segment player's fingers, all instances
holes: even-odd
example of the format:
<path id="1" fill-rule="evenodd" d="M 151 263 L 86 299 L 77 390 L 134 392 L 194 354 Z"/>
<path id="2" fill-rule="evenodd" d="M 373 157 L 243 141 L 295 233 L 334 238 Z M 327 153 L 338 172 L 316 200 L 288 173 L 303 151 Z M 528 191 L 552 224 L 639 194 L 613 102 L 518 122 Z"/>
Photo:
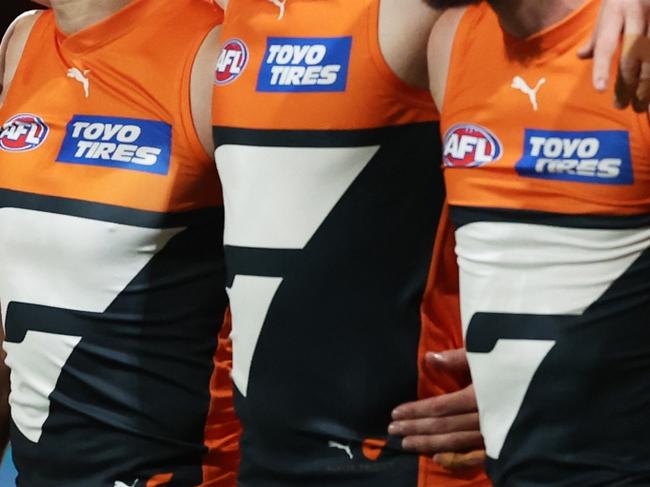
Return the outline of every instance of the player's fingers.
<path id="1" fill-rule="evenodd" d="M 610 76 L 612 63 L 620 41 L 620 35 L 623 29 L 624 21 L 623 13 L 611 7 L 611 4 L 605 4 L 601 13 L 601 17 L 595 35 L 593 57 L 594 55 L 593 68 L 593 83 L 595 88 L 600 91 L 604 91 L 607 87 Z"/>
<path id="2" fill-rule="evenodd" d="M 645 39 L 646 25 L 643 9 L 639 6 L 630 6 L 626 9 L 625 16 L 624 39 L 619 69 L 619 74 L 616 87 L 616 105 L 619 109 L 627 107 L 634 97 L 637 89 L 641 64 L 638 54 L 638 49 L 639 43 Z"/>
<path id="3" fill-rule="evenodd" d="M 442 352 L 429 352 L 425 355 L 425 359 L 428 364 L 433 367 L 436 368 L 454 372 L 469 372 L 469 368 L 466 351 L 465 349 L 458 349 L 454 350 L 450 350 Z"/>
<path id="4" fill-rule="evenodd" d="M 484 450 L 479 450 L 468 453 L 442 453 L 434 455 L 434 461 L 444 468 L 452 470 L 475 468 L 483 466 L 486 459 L 486 455 Z"/>
<path id="5" fill-rule="evenodd" d="M 406 450 L 428 455 L 433 455 L 437 453 L 453 451 L 462 452 L 483 448 L 483 440 L 479 431 L 472 431 L 470 432 L 460 432 L 438 435 L 424 435 L 412 436 L 405 438 L 402 442 L 402 447 Z"/>
<path id="6" fill-rule="evenodd" d="M 477 404 L 473 386 L 469 386 L 463 390 L 402 405 L 393 410 L 392 418 L 397 421 L 402 420 L 426 418 L 447 416 L 468 413 L 477 411 Z"/>
<path id="7" fill-rule="evenodd" d="M 389 434 L 396 436 L 401 436 L 406 437 L 416 435 L 430 435 L 441 434 L 464 431 L 479 431 L 479 417 L 478 413 L 468 413 L 459 415 L 434 418 L 425 418 L 412 420 L 398 421 L 391 423 L 388 430 Z"/>
<path id="8" fill-rule="evenodd" d="M 633 104 L 635 111 L 642 113 L 647 111 L 650 104 L 650 24 L 646 31 L 646 37 L 639 37 L 636 43 L 634 55 L 642 62 L 638 86 L 635 95 Z"/>
<path id="9" fill-rule="evenodd" d="M 595 42 L 595 33 L 587 43 L 580 48 L 577 53 L 578 57 L 582 59 L 590 59 L 594 56 Z"/>
<path id="10" fill-rule="evenodd" d="M 577 56 L 582 59 L 591 59 L 593 58 L 596 45 L 597 36 L 600 31 L 602 22 L 603 11 L 607 10 L 608 4 L 608 0 L 603 0 L 601 6 L 601 10 L 593 32 L 589 39 L 577 52 Z"/>

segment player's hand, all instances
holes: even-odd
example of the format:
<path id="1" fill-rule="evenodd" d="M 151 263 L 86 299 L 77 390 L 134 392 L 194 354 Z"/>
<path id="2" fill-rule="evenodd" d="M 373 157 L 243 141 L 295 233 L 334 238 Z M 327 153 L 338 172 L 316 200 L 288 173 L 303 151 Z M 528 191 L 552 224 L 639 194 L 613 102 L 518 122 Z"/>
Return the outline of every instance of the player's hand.
<path id="1" fill-rule="evenodd" d="M 593 84 L 598 91 L 605 91 L 610 81 L 611 65 L 621 43 L 621 34 L 623 34 L 623 43 L 616 86 L 616 107 L 622 109 L 632 105 L 637 112 L 645 112 L 650 104 L 650 31 L 650 0 L 603 0 L 598 24 L 590 42 L 579 51 L 578 55 L 585 60 L 593 57 Z"/>
<path id="2" fill-rule="evenodd" d="M 393 421 L 389 426 L 389 434 L 403 437 L 402 445 L 404 449 L 427 455 L 434 455 L 434 460 L 446 468 L 468 468 L 482 465 L 484 458 L 482 451 L 467 454 L 466 452 L 483 449 L 483 440 L 479 430 L 479 421 L 476 398 L 472 385 L 453 393 L 409 403 L 397 407 L 393 412 Z M 465 350 L 453 350 L 437 354 L 431 353 L 426 354 L 427 364 L 432 367 L 456 373 L 466 374 L 469 382 L 469 371 Z"/>

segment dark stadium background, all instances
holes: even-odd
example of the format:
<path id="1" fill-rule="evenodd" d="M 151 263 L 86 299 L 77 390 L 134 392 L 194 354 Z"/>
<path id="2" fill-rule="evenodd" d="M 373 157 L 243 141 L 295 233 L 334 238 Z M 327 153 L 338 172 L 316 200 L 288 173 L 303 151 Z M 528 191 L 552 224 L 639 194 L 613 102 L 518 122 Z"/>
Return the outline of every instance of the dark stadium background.
<path id="1" fill-rule="evenodd" d="M 35 4 L 26 0 L 2 0 L 2 4 L 0 7 L 0 27 L 3 34 L 13 19 L 23 12 L 30 9 L 36 8 Z M 5 487 L 1 483 L 0 486 Z"/>
<path id="2" fill-rule="evenodd" d="M 35 8 L 35 4 L 26 0 L 2 0 L 2 4 L 0 7 L 0 27 L 3 33 L 14 18 L 24 11 Z M 0 484 L 3 487 L 5 486 Z"/>
<path id="3" fill-rule="evenodd" d="M 4 33 L 12 20 L 24 11 L 32 9 L 36 7 L 36 5 L 26 0 L 0 0 L 3 3 L 0 7 L 0 29 L 2 33 Z M 15 472 L 6 458 L 2 463 L 2 467 L 0 469 L 0 487 L 13 487 L 14 485 Z"/>

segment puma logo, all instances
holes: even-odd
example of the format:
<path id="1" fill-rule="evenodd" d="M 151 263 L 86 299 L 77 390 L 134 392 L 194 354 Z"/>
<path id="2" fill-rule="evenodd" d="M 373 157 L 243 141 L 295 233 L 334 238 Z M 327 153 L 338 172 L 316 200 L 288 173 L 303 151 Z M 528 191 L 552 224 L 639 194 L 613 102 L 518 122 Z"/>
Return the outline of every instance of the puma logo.
<path id="1" fill-rule="evenodd" d="M 345 445 L 334 441 L 329 441 L 327 445 L 331 448 L 339 449 L 345 452 L 351 460 L 354 458 L 351 448 L 349 445 Z"/>
<path id="2" fill-rule="evenodd" d="M 529 96 L 529 98 L 533 107 L 534 111 L 538 111 L 539 107 L 538 104 L 537 95 L 542 86 L 546 83 L 546 78 L 541 78 L 538 82 L 534 88 L 529 87 L 525 80 L 519 76 L 515 76 L 512 83 L 511 88 L 518 90 Z"/>
<path id="3" fill-rule="evenodd" d="M 279 20 L 283 19 L 285 12 L 285 8 L 287 0 L 268 0 L 272 3 L 277 7 L 279 8 L 280 12 L 278 17 L 278 21 Z"/>
<path id="4" fill-rule="evenodd" d="M 120 481 L 116 481 L 114 484 L 114 487 L 137 487 L 139 480 L 135 480 L 135 482 L 131 485 L 125 483 Z"/>
<path id="5" fill-rule="evenodd" d="M 71 78 L 81 83 L 83 87 L 85 96 L 87 99 L 89 96 L 89 92 L 90 84 L 89 80 L 87 76 L 90 72 L 90 70 L 84 70 L 83 72 L 77 68 L 73 68 L 75 67 L 69 69 L 67 73 L 67 77 Z"/>

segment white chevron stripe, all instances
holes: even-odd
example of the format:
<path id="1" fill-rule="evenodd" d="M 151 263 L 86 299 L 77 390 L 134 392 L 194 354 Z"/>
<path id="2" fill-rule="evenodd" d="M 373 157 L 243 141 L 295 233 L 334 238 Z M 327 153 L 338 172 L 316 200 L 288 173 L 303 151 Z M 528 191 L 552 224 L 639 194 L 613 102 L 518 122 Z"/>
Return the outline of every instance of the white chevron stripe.
<path id="1" fill-rule="evenodd" d="M 231 334 L 233 345 L 233 369 L 232 376 L 235 384 L 245 398 L 248 392 L 248 383 L 253 356 L 262 327 L 273 299 L 282 282 L 282 278 L 236 275 L 232 287 L 228 289 L 233 323 L 237 323 Z"/>
<path id="2" fill-rule="evenodd" d="M 580 315 L 603 295 L 606 291 L 650 245 L 650 229 L 612 230 L 567 228 L 541 225 L 495 222 L 479 222 L 463 226 L 456 232 L 461 291 L 461 311 L 464 335 L 473 316 L 479 312 L 545 315 Z M 491 353 L 469 353 L 468 356 L 479 403 L 482 431 L 485 438 L 488 456 L 495 459 L 499 457 L 509 431 L 517 416 L 533 376 L 556 342 L 548 340 L 507 340 L 501 339 Z"/>
<path id="3" fill-rule="evenodd" d="M 97 313 L 104 312 L 116 298 L 145 266 L 182 228 L 162 230 L 142 228 L 37 211 L 13 208 L 0 208 L 0 277 L 0 300 L 3 323 L 7 317 L 7 309 L 10 303 L 15 302 Z M 11 413 L 16 426 L 30 441 L 38 442 L 49 413 L 50 395 L 55 388 L 63 366 L 82 337 L 39 332 L 29 330 L 21 344 L 5 342 L 6 362 L 11 368 Z"/>
<path id="4" fill-rule="evenodd" d="M 225 245 L 273 249 L 303 249 L 354 181 L 377 153 L 380 146 L 348 148 L 298 148 L 225 145 L 218 148 L 215 154 L 224 190 L 225 214 Z M 282 282 L 282 275 L 275 278 L 237 275 L 229 292 L 233 316 L 233 378 L 241 394 L 247 395 L 251 365 L 259 337 L 274 296 Z"/>
<path id="5" fill-rule="evenodd" d="M 226 215 L 224 244 L 235 246 L 276 249 L 303 249 L 307 243 L 348 188 L 379 150 L 379 146 L 351 148 L 295 148 L 224 145 L 216 150 L 216 158 L 221 179 L 223 183 Z"/>

